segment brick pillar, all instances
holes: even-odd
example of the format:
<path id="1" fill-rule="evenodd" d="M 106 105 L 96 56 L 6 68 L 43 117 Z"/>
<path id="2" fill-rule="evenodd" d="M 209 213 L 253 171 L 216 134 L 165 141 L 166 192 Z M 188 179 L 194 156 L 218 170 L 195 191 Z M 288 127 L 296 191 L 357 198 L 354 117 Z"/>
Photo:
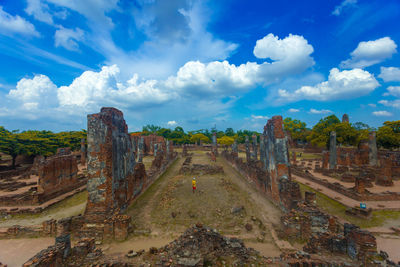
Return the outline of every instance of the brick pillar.
<path id="1" fill-rule="evenodd" d="M 265 155 L 265 151 L 264 136 L 262 133 L 260 136 L 260 144 L 259 148 L 260 152 L 260 160 L 264 165 Z"/>
<path id="2" fill-rule="evenodd" d="M 355 182 L 355 191 L 360 194 L 364 194 L 365 192 L 365 182 L 364 178 L 356 177 Z"/>
<path id="3" fill-rule="evenodd" d="M 369 165 L 372 166 L 377 166 L 378 162 L 377 151 L 376 134 L 376 132 L 374 131 L 369 134 L 368 146 L 369 144 Z"/>
<path id="4" fill-rule="evenodd" d="M 138 162 L 142 163 L 143 161 L 144 145 L 144 138 L 142 137 L 141 136 L 139 141 L 138 148 Z"/>
<path id="5" fill-rule="evenodd" d="M 245 140 L 246 156 L 246 162 L 250 162 L 251 158 L 250 152 L 249 137 L 247 136 L 245 136 Z"/>
<path id="6" fill-rule="evenodd" d="M 390 157 L 385 157 L 381 159 L 381 168 L 377 178 L 376 179 L 376 184 L 383 186 L 393 186 L 392 173 L 392 161 Z"/>
<path id="7" fill-rule="evenodd" d="M 85 165 L 86 163 L 86 151 L 85 140 L 83 137 L 81 140 L 81 160 L 80 160 L 82 165 Z"/>
<path id="8" fill-rule="evenodd" d="M 113 108 L 102 108 L 100 113 L 88 115 L 88 130 L 87 134 L 88 146 L 88 181 L 87 185 L 88 197 L 85 213 L 85 222 L 83 228 L 87 230 L 97 228 L 96 233 L 102 234 L 102 229 L 105 221 L 117 212 L 125 210 L 131 197 L 128 194 L 128 185 L 134 182 L 134 174 L 135 160 L 134 156 L 128 128 L 123 117 L 123 113 L 117 109 Z"/>
<path id="9" fill-rule="evenodd" d="M 336 132 L 334 131 L 333 130 L 330 134 L 330 138 L 329 163 L 329 169 L 334 170 L 332 169 L 336 169 L 337 160 L 336 149 Z"/>
<path id="10" fill-rule="evenodd" d="M 283 130 L 283 121 L 281 116 L 275 116 L 268 120 L 266 127 L 264 127 L 264 135 L 267 138 L 263 140 L 266 142 L 266 152 L 265 152 L 267 164 L 267 171 L 269 174 L 271 183 L 270 187 L 272 199 L 277 203 L 281 204 L 279 188 L 281 183 L 281 179 L 290 180 L 288 150 L 287 138 L 286 137 Z"/>
<path id="11" fill-rule="evenodd" d="M 323 156 L 322 163 L 322 168 L 324 169 L 328 169 L 330 154 L 329 156 L 329 151 L 323 151 L 322 156 Z"/>
<path id="12" fill-rule="evenodd" d="M 233 144 L 232 145 L 232 154 L 235 156 L 233 157 L 238 157 L 238 149 L 237 140 L 235 139 Z"/>
<path id="13" fill-rule="evenodd" d="M 252 141 L 253 153 L 253 158 L 256 162 L 258 159 L 258 150 L 257 139 L 257 135 L 254 134 L 252 137 Z"/>
<path id="14" fill-rule="evenodd" d="M 296 152 L 294 151 L 292 151 L 292 164 L 295 165 L 296 165 L 297 160 L 296 157 Z"/>

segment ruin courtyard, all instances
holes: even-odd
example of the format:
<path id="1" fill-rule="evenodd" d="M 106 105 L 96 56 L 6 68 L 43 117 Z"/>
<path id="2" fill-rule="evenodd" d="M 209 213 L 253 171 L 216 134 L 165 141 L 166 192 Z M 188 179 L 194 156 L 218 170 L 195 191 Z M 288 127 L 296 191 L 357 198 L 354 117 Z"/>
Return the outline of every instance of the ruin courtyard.
<path id="1" fill-rule="evenodd" d="M 369 138 L 353 149 L 336 146 L 336 133 L 330 132 L 330 150 L 311 148 L 293 144 L 290 136 L 283 128 L 282 116 L 275 116 L 268 120 L 259 136 L 246 137 L 244 144 L 218 145 L 215 133 L 210 144 L 191 144 L 177 145 L 164 137 L 153 134 L 143 136 L 129 134 L 122 111 L 114 108 L 102 108 L 100 113 L 87 115 L 87 139 L 82 139 L 79 151 L 73 151 L 69 148 L 58 148 L 54 156 L 17 159 L 17 169 L 0 171 L 0 266 L 251 266 L 395 266 L 400 260 L 399 246 L 400 240 L 400 153 L 378 150 L 374 132 L 370 133 Z M 196 191 L 192 192 L 192 177 L 197 181 Z M 10 163 L 6 156 L 3 167 Z M 359 207 L 363 202 L 367 208 Z"/>

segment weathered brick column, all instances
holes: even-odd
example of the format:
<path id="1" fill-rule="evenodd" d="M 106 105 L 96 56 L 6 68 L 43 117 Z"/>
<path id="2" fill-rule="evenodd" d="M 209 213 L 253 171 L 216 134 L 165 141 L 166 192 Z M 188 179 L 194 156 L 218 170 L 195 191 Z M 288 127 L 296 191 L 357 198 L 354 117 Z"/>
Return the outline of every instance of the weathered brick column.
<path id="1" fill-rule="evenodd" d="M 372 166 L 377 166 L 378 162 L 377 149 L 376 136 L 376 132 L 374 131 L 369 134 L 369 138 L 368 142 L 369 146 L 369 165 Z"/>
<path id="2" fill-rule="evenodd" d="M 260 153 L 260 160 L 263 164 L 263 168 L 264 167 L 265 155 L 265 145 L 264 136 L 262 133 L 260 136 L 260 147 L 259 145 Z"/>
<path id="3" fill-rule="evenodd" d="M 238 149 L 237 140 L 235 139 L 233 144 L 232 145 L 232 152 L 235 157 L 238 157 Z"/>
<path id="4" fill-rule="evenodd" d="M 329 158 L 329 169 L 334 170 L 332 169 L 336 169 L 337 160 L 336 147 L 336 132 L 332 131 L 330 134 L 330 142 L 329 151 L 330 149 Z"/>
<path id="5" fill-rule="evenodd" d="M 250 162 L 251 161 L 250 146 L 249 141 L 249 137 L 247 136 L 245 136 L 245 141 L 246 157 L 246 162 Z"/>
<path id="6" fill-rule="evenodd" d="M 253 153 L 252 155 L 254 160 L 257 161 L 258 159 L 258 150 L 257 139 L 257 135 L 254 134 L 252 137 L 252 143 Z"/>
<path id="7" fill-rule="evenodd" d="M 86 156 L 87 158 L 86 149 L 85 140 L 83 137 L 81 140 L 81 160 L 80 160 L 82 165 L 85 165 L 86 163 Z"/>
<path id="8" fill-rule="evenodd" d="M 134 174 L 135 160 L 132 145 L 127 126 L 123 117 L 123 113 L 117 109 L 113 108 L 102 108 L 100 113 L 88 115 L 88 130 L 87 134 L 88 146 L 88 182 L 87 186 L 88 198 L 85 214 L 85 222 L 84 227 L 90 232 L 91 227 L 101 238 L 105 220 L 106 221 L 115 214 L 125 210 L 131 197 L 128 193 L 129 184 L 134 182 Z"/>
<path id="9" fill-rule="evenodd" d="M 289 173 L 288 145 L 283 129 L 283 123 L 282 116 L 275 116 L 268 120 L 266 127 L 264 127 L 264 132 L 266 146 L 267 171 L 269 174 L 271 183 L 270 187 L 272 199 L 279 203 L 280 201 L 279 186 L 281 178 L 282 179 L 290 180 Z"/>
<path id="10" fill-rule="evenodd" d="M 216 157 L 217 155 L 218 157 L 218 150 L 217 137 L 215 132 L 214 131 L 212 138 L 212 149 Z"/>

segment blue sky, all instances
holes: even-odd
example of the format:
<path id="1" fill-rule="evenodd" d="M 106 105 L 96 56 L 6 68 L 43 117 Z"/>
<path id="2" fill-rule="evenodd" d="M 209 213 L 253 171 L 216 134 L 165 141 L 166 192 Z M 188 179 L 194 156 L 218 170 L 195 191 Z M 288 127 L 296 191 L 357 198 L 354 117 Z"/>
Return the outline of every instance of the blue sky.
<path id="1" fill-rule="evenodd" d="M 400 23 L 400 0 L 353 0 L 253 1 L 139 0 L 135 1 L 101 0 L 32 0 L 20 1 L 2 0 L 0 6 L 0 124 L 9 129 L 45 129 L 57 131 L 86 128 L 86 114 L 98 112 L 102 106 L 113 106 L 122 110 L 131 131 L 140 130 L 143 125 L 152 124 L 173 128 L 178 125 L 187 130 L 216 127 L 223 130 L 228 127 L 261 131 L 267 119 L 275 115 L 289 116 L 303 120 L 310 127 L 323 117 L 334 113 L 340 118 L 345 113 L 349 114 L 351 122 L 361 121 L 378 128 L 386 120 L 397 120 L 400 113 Z"/>

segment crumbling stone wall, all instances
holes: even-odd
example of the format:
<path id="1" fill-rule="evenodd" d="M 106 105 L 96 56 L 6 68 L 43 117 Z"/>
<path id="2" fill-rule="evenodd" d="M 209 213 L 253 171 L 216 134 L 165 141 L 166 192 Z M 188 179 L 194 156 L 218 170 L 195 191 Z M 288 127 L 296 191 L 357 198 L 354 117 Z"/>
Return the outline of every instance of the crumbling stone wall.
<path id="1" fill-rule="evenodd" d="M 134 173 L 135 161 L 132 144 L 122 112 L 114 108 L 102 108 L 100 113 L 88 115 L 88 131 L 87 135 L 88 147 L 88 182 L 87 186 L 88 194 L 88 199 L 85 214 L 86 222 L 83 229 L 87 232 L 92 232 L 98 238 L 102 238 L 104 231 L 104 223 L 111 220 L 114 226 L 114 216 L 120 212 L 125 210 L 132 196 L 128 194 L 129 185 L 134 184 L 135 178 Z"/>
<path id="2" fill-rule="evenodd" d="M 39 193 L 38 199 L 40 203 L 42 203 L 57 196 L 75 189 L 85 184 L 87 179 L 82 175 L 78 177 L 78 166 L 76 156 L 72 154 L 69 148 L 59 148 L 57 154 L 46 159 L 42 159 L 38 164 L 38 195 Z"/>
<path id="3" fill-rule="evenodd" d="M 288 148 L 287 139 L 283 130 L 283 122 L 281 116 L 275 116 L 268 121 L 260 140 L 262 140 L 263 148 L 260 148 L 260 158 L 264 161 L 251 159 L 249 141 L 248 137 L 246 137 L 246 162 L 237 156 L 237 153 L 233 151 L 232 153 L 224 151 L 223 155 L 232 165 L 236 169 L 245 177 L 251 181 L 253 181 L 258 189 L 263 192 L 275 203 L 285 210 L 295 207 L 297 202 L 301 199 L 300 190 L 298 184 L 292 181 L 289 169 L 290 165 L 288 155 Z"/>

